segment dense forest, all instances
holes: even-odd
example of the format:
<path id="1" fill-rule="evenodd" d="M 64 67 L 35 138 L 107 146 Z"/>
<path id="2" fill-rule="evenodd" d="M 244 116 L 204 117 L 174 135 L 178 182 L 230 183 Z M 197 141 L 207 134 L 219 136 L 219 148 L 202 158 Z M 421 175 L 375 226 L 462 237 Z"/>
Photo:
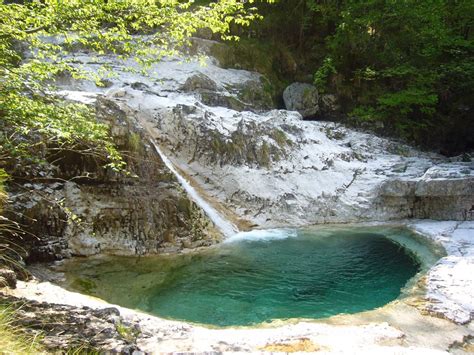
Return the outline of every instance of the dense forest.
<path id="1" fill-rule="evenodd" d="M 474 99 L 474 45 L 473 41 L 474 5 L 472 1 L 452 1 L 448 0 L 422 1 L 407 0 L 403 1 L 370 0 L 364 1 L 282 0 L 274 4 L 260 4 L 259 8 L 264 17 L 263 21 L 253 22 L 249 29 L 236 30 L 243 38 L 237 45 L 245 58 L 251 50 L 262 57 L 248 60 L 250 66 L 278 75 L 278 79 L 286 83 L 296 80 L 314 82 L 321 92 L 335 93 L 340 100 L 345 114 L 342 118 L 346 123 L 376 130 L 380 133 L 402 138 L 409 142 L 450 155 L 474 148 L 474 124 L 472 103 Z"/>

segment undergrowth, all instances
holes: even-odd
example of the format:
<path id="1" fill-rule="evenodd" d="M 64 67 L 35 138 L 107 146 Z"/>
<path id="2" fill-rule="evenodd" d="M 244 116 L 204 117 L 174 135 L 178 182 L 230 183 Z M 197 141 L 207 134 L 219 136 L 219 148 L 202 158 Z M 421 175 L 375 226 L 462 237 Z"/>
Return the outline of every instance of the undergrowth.
<path id="1" fill-rule="evenodd" d="M 39 344 L 39 340 L 36 336 L 30 335 L 21 327 L 15 324 L 15 312 L 13 308 L 4 305 L 0 305 L 0 354 L 42 354 L 44 352 Z M 4 170 L 0 168 L 0 218 L 0 238 L 6 233 L 11 232 L 12 226 L 9 220 L 1 216 L 3 206 L 7 201 L 8 196 L 4 188 L 4 184 L 8 177 Z M 0 264 L 10 264 L 12 261 L 8 254 L 9 249 L 8 245 L 4 243 L 0 243 Z"/>
<path id="2" fill-rule="evenodd" d="M 41 346 L 39 337 L 27 334 L 22 327 L 15 324 L 15 311 L 10 307 L 0 305 L 0 354 L 26 354 L 24 355 L 33 354 L 44 354 L 46 353 Z"/>

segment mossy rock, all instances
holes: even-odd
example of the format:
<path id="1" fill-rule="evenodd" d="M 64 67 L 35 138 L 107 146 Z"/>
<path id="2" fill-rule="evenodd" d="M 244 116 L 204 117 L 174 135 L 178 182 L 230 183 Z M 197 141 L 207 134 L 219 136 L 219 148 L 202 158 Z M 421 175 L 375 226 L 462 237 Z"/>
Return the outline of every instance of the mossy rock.
<path id="1" fill-rule="evenodd" d="M 210 78 L 206 75 L 202 73 L 198 73 L 188 78 L 183 85 L 181 89 L 186 92 L 200 91 L 204 90 L 215 91 L 218 89 L 216 83 Z"/>
<path id="2" fill-rule="evenodd" d="M 283 98 L 285 105 L 288 110 L 297 111 L 304 117 L 313 117 L 320 112 L 319 103 L 319 94 L 317 88 L 313 85 L 305 83 L 296 82 L 290 85 L 284 90 L 283 94 Z"/>
<path id="3" fill-rule="evenodd" d="M 279 129 L 274 129 L 270 134 L 270 136 L 278 145 L 281 148 L 285 147 L 287 145 L 291 144 L 291 140 L 289 140 L 285 132 Z"/>
<path id="4" fill-rule="evenodd" d="M 220 106 L 232 109 L 238 111 L 242 111 L 251 109 L 251 106 L 241 101 L 236 97 L 217 92 L 209 91 L 200 92 L 201 100 L 203 103 L 209 106 Z"/>
<path id="5" fill-rule="evenodd" d="M 256 109 L 267 110 L 273 108 L 274 104 L 272 96 L 272 88 L 271 84 L 267 78 L 261 77 L 259 82 L 253 81 L 247 82 L 238 95 L 243 102 Z"/>
<path id="6" fill-rule="evenodd" d="M 257 72 L 263 75 L 265 81 L 263 84 L 265 93 L 271 98 L 272 106 L 282 106 L 281 94 L 286 86 L 291 82 L 297 68 L 296 61 L 290 51 L 283 46 L 272 44 L 250 39 L 241 39 L 240 41 L 227 43 L 216 43 L 210 47 L 210 55 L 217 59 L 221 67 L 226 68 L 242 69 Z"/>

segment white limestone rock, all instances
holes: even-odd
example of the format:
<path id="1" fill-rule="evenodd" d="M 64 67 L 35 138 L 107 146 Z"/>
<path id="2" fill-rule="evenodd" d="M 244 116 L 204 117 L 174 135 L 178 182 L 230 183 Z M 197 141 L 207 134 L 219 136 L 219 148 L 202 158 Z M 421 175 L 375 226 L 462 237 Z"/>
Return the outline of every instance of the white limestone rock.
<path id="1" fill-rule="evenodd" d="M 97 88 L 89 83 L 69 83 L 65 88 L 76 97 L 88 99 L 98 93 L 103 93 L 140 121 L 152 136 L 158 138 L 160 144 L 171 160 L 212 198 L 228 210 L 263 228 L 305 225 L 316 223 L 397 220 L 407 218 L 428 218 L 442 220 L 417 222 L 412 227 L 444 246 L 448 254 L 427 274 L 427 296 L 430 300 L 430 310 L 460 323 L 468 322 L 472 317 L 473 279 L 472 222 L 459 223 L 464 217 L 463 212 L 473 204 L 474 167 L 472 162 L 452 161 L 436 154 L 423 153 L 404 145 L 327 122 L 305 122 L 297 112 L 278 110 L 257 113 L 204 104 L 198 90 L 182 92 L 183 85 L 197 75 L 205 75 L 220 94 L 238 97 L 237 93 L 246 83 L 261 79 L 258 74 L 246 71 L 217 68 L 214 60 L 209 59 L 205 68 L 195 61 L 185 62 L 175 58 L 169 58 L 155 65 L 149 76 L 124 71 L 125 65 L 112 57 L 106 57 L 118 75 L 110 89 Z M 87 55 L 75 58 L 95 70 L 92 64 L 86 64 Z"/>
<path id="2" fill-rule="evenodd" d="M 429 311 L 439 314 L 457 323 L 464 324 L 469 323 L 474 317 L 474 221 L 459 222 L 453 221 L 440 222 L 436 221 L 418 221 L 411 224 L 413 229 L 427 236 L 436 242 L 442 244 L 448 254 L 429 270 L 426 281 L 427 287 L 426 298 L 430 301 L 427 307 Z"/>

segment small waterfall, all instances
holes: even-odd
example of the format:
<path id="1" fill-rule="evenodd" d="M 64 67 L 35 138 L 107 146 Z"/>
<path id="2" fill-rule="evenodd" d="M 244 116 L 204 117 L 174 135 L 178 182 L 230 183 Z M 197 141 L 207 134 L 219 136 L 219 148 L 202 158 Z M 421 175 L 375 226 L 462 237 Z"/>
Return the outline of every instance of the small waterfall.
<path id="1" fill-rule="evenodd" d="M 209 218 L 217 227 L 223 233 L 225 237 L 229 237 L 237 233 L 238 229 L 229 221 L 227 220 L 215 209 L 206 201 L 205 201 L 182 175 L 181 176 L 170 160 L 166 156 L 155 142 L 151 141 L 155 149 L 160 156 L 162 160 L 169 170 L 174 174 L 181 185 L 196 204 L 203 209 L 206 214 Z"/>

